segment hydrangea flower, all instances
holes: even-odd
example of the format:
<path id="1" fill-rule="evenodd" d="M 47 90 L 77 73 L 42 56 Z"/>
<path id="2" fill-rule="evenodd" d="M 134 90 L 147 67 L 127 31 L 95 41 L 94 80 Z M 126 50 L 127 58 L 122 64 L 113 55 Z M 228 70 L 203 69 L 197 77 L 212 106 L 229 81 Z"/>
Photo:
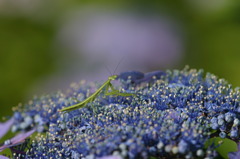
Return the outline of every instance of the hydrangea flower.
<path id="1" fill-rule="evenodd" d="M 208 73 L 204 74 L 203 70 L 190 69 L 187 67 L 182 70 L 164 71 L 159 71 L 150 73 L 142 74 L 138 72 L 127 72 L 120 74 L 118 80 L 122 83 L 117 87 L 120 91 L 133 93 L 137 96 L 124 97 L 120 96 L 106 96 L 102 94 L 84 108 L 64 113 L 57 112 L 62 108 L 73 105 L 83 100 L 96 90 L 100 86 L 95 83 L 88 84 L 82 80 L 79 84 L 72 84 L 70 88 L 66 93 L 58 92 L 54 94 L 37 97 L 24 106 L 22 110 L 15 108 L 13 131 L 28 130 L 34 128 L 40 133 L 30 141 L 30 147 L 23 158 L 70 158 L 74 159 L 83 158 L 87 159 L 100 158 L 131 158 L 129 159 L 154 157 L 159 158 L 215 158 L 218 154 L 213 146 L 204 147 L 205 143 L 213 136 L 219 136 L 223 138 L 229 138 L 235 141 L 239 140 L 238 132 L 240 116 L 239 95 L 239 90 L 235 89 L 223 79 L 218 79 L 215 75 Z"/>

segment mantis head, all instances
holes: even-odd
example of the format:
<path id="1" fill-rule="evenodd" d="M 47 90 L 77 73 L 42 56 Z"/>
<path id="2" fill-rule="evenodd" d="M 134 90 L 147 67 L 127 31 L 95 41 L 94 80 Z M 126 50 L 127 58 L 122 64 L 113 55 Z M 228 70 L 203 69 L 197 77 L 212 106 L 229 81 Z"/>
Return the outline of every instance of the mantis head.
<path id="1" fill-rule="evenodd" d="M 110 80 L 114 80 L 119 76 L 115 75 L 111 75 L 113 76 L 109 76 L 108 79 Z"/>

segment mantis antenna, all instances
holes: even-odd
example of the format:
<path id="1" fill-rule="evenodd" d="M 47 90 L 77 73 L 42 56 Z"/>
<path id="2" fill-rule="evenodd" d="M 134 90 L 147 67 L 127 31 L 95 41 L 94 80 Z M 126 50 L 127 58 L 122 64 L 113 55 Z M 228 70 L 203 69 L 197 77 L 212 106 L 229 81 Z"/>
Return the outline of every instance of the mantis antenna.
<path id="1" fill-rule="evenodd" d="M 113 75 L 122 61 L 123 61 L 124 57 L 122 57 L 120 61 L 118 63 L 113 73 Z"/>
<path id="2" fill-rule="evenodd" d="M 111 76 L 113 75 L 110 70 L 107 66 L 106 64 L 105 67 L 107 69 Z"/>

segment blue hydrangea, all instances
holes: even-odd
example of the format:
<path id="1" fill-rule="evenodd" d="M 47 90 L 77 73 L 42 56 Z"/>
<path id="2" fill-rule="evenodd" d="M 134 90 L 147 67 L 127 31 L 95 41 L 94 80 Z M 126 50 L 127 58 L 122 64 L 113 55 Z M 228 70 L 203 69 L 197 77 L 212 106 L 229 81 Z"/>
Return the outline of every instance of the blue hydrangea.
<path id="1" fill-rule="evenodd" d="M 30 149 L 25 153 L 25 158 L 84 158 L 88 159 L 93 158 L 112 155 L 116 155 L 129 159 L 154 157 L 173 158 L 215 158 L 217 154 L 213 147 L 204 148 L 204 144 L 212 135 L 219 136 L 223 138 L 227 137 L 233 140 L 239 140 L 238 130 L 240 123 L 239 89 L 235 89 L 223 79 L 218 79 L 215 75 L 186 67 L 182 70 L 164 71 L 158 71 L 144 74 L 139 72 L 126 72 L 119 75 L 118 80 L 121 83 L 117 89 L 123 92 L 128 92 L 136 94 L 136 96 L 123 97 L 121 96 L 105 96 L 103 93 L 84 108 L 64 113 L 57 112 L 62 108 L 70 106 L 83 100 L 96 90 L 100 84 L 92 83 L 87 83 L 83 81 L 77 84 L 72 84 L 70 88 L 66 93 L 60 92 L 35 98 L 23 107 L 20 112 L 20 108 L 15 108 L 13 131 L 27 130 L 35 127 L 40 134 L 32 139 Z M 211 132 L 215 129 L 215 133 Z"/>

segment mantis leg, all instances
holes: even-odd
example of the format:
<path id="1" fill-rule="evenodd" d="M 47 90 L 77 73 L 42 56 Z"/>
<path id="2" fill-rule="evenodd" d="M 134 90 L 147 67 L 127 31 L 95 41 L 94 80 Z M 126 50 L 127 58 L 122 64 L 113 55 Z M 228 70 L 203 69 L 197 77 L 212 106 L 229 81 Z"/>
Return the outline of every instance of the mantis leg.
<path id="1" fill-rule="evenodd" d="M 110 82 L 109 85 L 112 91 L 117 91 Z"/>
<path id="2" fill-rule="evenodd" d="M 115 89 L 111 83 L 110 82 L 108 87 L 110 87 L 112 91 L 110 92 L 105 93 L 105 95 L 109 95 L 120 96 L 132 96 L 136 94 L 126 93 L 122 93 Z"/>
<path id="3" fill-rule="evenodd" d="M 109 92 L 108 91 L 110 85 L 106 85 L 104 93 L 105 95 Z M 111 84 L 111 83 L 110 82 L 110 84 Z"/>
<path id="4" fill-rule="evenodd" d="M 114 89 L 113 85 L 109 82 L 109 85 L 105 88 L 107 88 L 105 92 L 105 95 L 118 95 L 120 92 L 118 90 Z M 112 91 L 110 92 L 108 92 L 109 87 L 110 87 Z"/>

